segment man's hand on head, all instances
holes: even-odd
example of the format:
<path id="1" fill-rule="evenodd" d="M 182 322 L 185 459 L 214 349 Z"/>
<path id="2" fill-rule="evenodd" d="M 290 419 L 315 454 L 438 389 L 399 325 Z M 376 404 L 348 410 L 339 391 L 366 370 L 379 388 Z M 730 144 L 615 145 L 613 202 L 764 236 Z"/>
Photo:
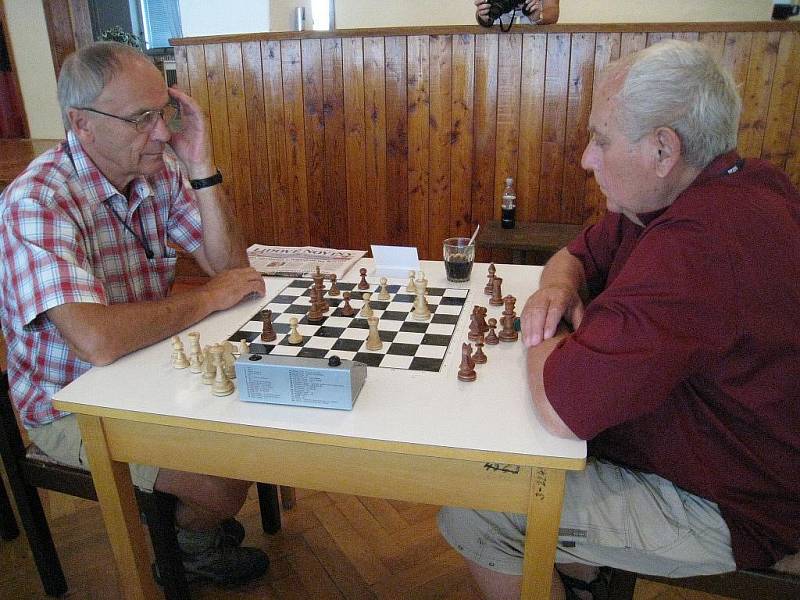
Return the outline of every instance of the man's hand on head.
<path id="1" fill-rule="evenodd" d="M 170 98 L 180 106 L 181 126 L 180 131 L 172 133 L 169 143 L 180 160 L 187 166 L 189 179 L 197 179 L 212 176 L 215 172 L 213 164 L 209 131 L 207 121 L 200 106 L 188 95 L 176 87 L 170 87 L 168 91 Z"/>
<path id="2" fill-rule="evenodd" d="M 521 327 L 523 343 L 528 347 L 536 346 L 544 340 L 552 338 L 556 333 L 559 324 L 562 318 L 566 319 L 576 329 L 579 325 L 584 313 L 584 305 L 578 293 L 567 288 L 554 286 L 541 288 L 529 297 L 523 309 L 521 317 Z"/>

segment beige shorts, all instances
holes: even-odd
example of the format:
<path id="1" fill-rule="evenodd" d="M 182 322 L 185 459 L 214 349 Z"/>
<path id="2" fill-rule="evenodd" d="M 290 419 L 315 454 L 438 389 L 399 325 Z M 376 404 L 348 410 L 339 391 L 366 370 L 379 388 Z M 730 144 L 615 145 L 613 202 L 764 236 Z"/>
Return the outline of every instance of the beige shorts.
<path id="1" fill-rule="evenodd" d="M 556 557 L 556 563 L 580 563 L 595 566 L 608 566 L 633 572 L 669 577 L 681 577 L 728 572 L 736 569 L 731 547 L 729 530 L 715 503 L 690 494 L 657 475 L 636 472 L 605 461 L 590 460 L 585 471 L 567 473 Z M 439 513 L 439 528 L 446 540 L 466 558 L 484 567 L 507 574 L 520 575 L 522 571 L 524 541 L 527 522 L 525 515 L 446 507 Z"/>
<path id="2" fill-rule="evenodd" d="M 31 441 L 43 452 L 58 462 L 79 468 L 90 469 L 85 448 L 82 441 L 76 415 L 68 415 L 50 423 L 27 430 Z M 146 465 L 129 464 L 133 484 L 143 491 L 152 492 L 159 471 L 158 467 Z"/>

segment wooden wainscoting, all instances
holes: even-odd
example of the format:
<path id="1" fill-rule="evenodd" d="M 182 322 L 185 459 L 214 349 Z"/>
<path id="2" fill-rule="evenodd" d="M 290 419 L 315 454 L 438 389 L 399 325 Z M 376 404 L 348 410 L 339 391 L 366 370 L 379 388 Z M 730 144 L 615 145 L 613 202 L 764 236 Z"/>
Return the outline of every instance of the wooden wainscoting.
<path id="1" fill-rule="evenodd" d="M 707 45 L 734 74 L 744 100 L 739 149 L 746 156 L 763 157 L 788 170 L 795 184 L 800 183 L 800 69 L 800 23 L 753 23 L 517 26 L 508 34 L 476 27 L 455 27 L 260 34 L 175 40 L 179 85 L 189 90 L 210 116 L 216 162 L 227 178 L 224 184 L 249 242 L 368 249 L 370 243 L 416 246 L 422 258 L 439 258 L 443 238 L 470 233 L 477 224 L 499 218 L 499 199 L 506 176 L 514 176 L 518 198 L 517 220 L 584 224 L 604 211 L 604 200 L 593 180 L 581 168 L 594 77 L 608 62 L 666 38 L 698 40 Z"/>

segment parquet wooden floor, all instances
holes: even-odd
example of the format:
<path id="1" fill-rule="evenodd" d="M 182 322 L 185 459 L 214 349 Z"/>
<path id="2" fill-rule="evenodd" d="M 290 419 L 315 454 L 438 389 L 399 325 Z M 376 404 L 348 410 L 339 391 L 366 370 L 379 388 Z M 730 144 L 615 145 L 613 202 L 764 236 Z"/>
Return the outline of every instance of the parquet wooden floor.
<path id="1" fill-rule="evenodd" d="M 282 531 L 274 536 L 265 535 L 260 528 L 255 489 L 239 516 L 248 531 L 245 544 L 262 547 L 272 559 L 268 575 L 256 582 L 230 590 L 202 584 L 192 588 L 197 599 L 328 600 L 392 599 L 417 600 L 479 600 L 480 596 L 468 573 L 464 561 L 438 535 L 435 518 L 439 507 L 417 504 L 297 489 L 297 507 L 284 513 Z M 70 590 L 66 597 L 84 600 L 102 600 L 119 598 L 115 569 L 98 504 L 51 492 L 41 492 Z M 18 600 L 45 599 L 24 535 L 12 542 L 0 541 L 0 598 Z M 647 582 L 638 582 L 635 600 L 722 600 L 717 597 L 680 590 Z"/>

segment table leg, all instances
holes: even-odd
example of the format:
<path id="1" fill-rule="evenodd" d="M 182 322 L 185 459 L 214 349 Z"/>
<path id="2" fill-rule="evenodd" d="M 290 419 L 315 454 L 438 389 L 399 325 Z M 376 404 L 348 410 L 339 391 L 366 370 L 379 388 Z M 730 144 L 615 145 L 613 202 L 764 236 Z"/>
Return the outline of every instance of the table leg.
<path id="1" fill-rule="evenodd" d="M 161 592 L 156 586 L 151 573 L 148 553 L 131 478 L 128 463 L 114 462 L 111 458 L 101 418 L 95 416 L 77 415 L 91 468 L 96 491 L 118 568 L 120 583 L 124 597 L 130 600 L 148 600 L 161 597 Z"/>
<path id="2" fill-rule="evenodd" d="M 522 592 L 522 599 L 549 600 L 552 580 L 552 574 L 556 551 L 557 539 L 564 493 L 565 471 L 556 469 L 534 468 L 532 475 L 524 553 Z"/>

